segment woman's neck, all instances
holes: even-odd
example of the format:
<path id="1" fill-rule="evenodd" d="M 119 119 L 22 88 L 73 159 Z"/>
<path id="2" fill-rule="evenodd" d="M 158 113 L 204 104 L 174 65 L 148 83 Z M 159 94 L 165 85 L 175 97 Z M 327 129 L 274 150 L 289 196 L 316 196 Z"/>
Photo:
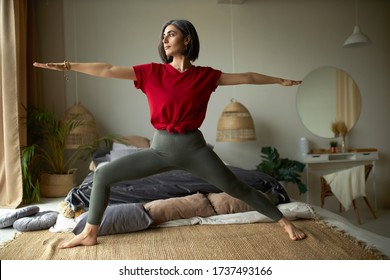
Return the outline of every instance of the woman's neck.
<path id="1" fill-rule="evenodd" d="M 179 71 L 181 72 L 185 72 L 187 70 L 192 66 L 191 61 L 186 58 L 174 58 L 172 62 L 170 63 L 172 67 L 173 67 Z"/>

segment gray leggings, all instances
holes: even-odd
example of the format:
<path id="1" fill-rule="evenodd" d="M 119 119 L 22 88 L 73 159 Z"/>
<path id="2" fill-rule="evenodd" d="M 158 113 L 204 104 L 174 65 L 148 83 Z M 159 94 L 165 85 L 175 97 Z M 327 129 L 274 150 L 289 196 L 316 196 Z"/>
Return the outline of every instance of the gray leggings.
<path id="1" fill-rule="evenodd" d="M 254 209 L 275 221 L 280 220 L 283 215 L 278 209 L 265 195 L 236 178 L 234 174 L 207 145 L 202 134 L 199 130 L 183 134 L 176 134 L 161 130 L 157 130 L 154 135 L 150 150 L 149 148 L 123 157 L 116 160 L 99 168 L 95 171 L 91 195 L 88 219 L 88 223 L 95 225 L 99 225 L 102 219 L 103 214 L 109 202 L 110 190 L 111 184 L 122 181 L 136 179 L 175 169 L 183 169 L 207 181 L 232 196 L 244 201 Z"/>

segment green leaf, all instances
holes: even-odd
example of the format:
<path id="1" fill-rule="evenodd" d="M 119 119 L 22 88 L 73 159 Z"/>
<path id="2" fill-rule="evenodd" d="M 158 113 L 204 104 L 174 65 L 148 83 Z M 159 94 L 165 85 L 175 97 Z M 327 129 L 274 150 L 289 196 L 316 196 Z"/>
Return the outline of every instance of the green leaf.
<path id="1" fill-rule="evenodd" d="M 280 181 L 290 182 L 296 184 L 299 190 L 300 194 L 305 193 L 307 190 L 306 185 L 300 180 L 301 174 L 304 170 L 305 164 L 295 160 L 291 160 L 286 158 L 281 158 L 276 148 L 267 146 L 261 148 L 261 156 L 262 162 L 255 167 L 259 171 L 269 175 Z"/>

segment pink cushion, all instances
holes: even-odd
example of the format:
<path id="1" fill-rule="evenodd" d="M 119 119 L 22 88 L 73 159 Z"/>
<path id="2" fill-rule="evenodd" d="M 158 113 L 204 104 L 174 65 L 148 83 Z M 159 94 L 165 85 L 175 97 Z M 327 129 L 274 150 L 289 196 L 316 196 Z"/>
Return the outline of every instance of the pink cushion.
<path id="1" fill-rule="evenodd" d="M 253 211 L 254 209 L 252 208 L 244 202 L 231 196 L 226 193 L 222 192 L 223 193 L 212 193 L 208 194 L 208 198 L 215 211 L 218 215 L 221 214 L 237 213 L 244 212 Z"/>
<path id="2" fill-rule="evenodd" d="M 157 200 L 149 202 L 144 205 L 145 210 L 148 212 L 149 216 L 153 219 L 155 224 L 160 224 L 172 220 L 189 218 L 198 216 L 201 217 L 207 217 L 212 216 L 216 214 L 214 210 L 206 196 L 200 193 L 195 194 L 181 197 Z"/>

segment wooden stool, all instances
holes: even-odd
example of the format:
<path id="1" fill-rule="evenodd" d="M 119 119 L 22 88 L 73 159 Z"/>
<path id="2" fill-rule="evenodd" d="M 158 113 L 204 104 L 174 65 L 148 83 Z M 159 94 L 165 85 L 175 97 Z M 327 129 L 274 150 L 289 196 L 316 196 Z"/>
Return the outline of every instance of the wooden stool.
<path id="1" fill-rule="evenodd" d="M 323 208 L 326 196 L 327 197 L 335 195 L 333 194 L 329 185 L 326 181 L 323 176 L 320 177 L 321 185 L 321 207 Z M 369 175 L 374 165 L 370 164 L 366 164 L 368 165 L 365 165 L 365 180 L 367 181 Z M 360 216 L 356 205 L 355 198 L 352 202 L 352 203 L 358 223 L 361 224 Z M 363 197 L 367 205 L 374 218 L 375 219 L 376 219 L 376 215 L 368 200 L 366 196 Z M 343 208 L 341 203 L 339 203 L 339 212 L 341 213 Z"/>

